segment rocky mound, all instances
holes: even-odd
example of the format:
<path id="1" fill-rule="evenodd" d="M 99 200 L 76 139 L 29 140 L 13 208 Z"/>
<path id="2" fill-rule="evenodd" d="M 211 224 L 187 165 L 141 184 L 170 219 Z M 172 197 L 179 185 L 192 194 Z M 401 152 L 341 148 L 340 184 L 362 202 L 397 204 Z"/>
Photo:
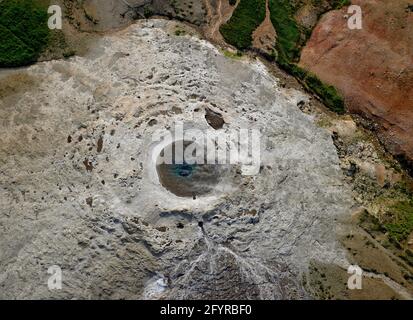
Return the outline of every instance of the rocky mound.
<path id="1" fill-rule="evenodd" d="M 123 31 L 105 37 L 84 57 L 74 57 L 65 61 L 41 62 L 29 68 L 2 74 L 0 86 L 0 181 L 1 229 L 0 238 L 1 298 L 300 298 L 308 296 L 302 281 L 312 260 L 347 267 L 344 255 L 336 241 L 336 222 L 349 211 L 351 204 L 349 192 L 343 183 L 336 150 L 328 132 L 316 127 L 311 118 L 298 110 L 297 103 L 308 98 L 295 90 L 282 89 L 261 63 L 227 58 L 211 45 L 191 35 L 176 36 L 177 23 L 157 20 L 135 24 Z M 212 130 L 220 135 L 234 129 L 253 128 L 261 132 L 261 166 L 258 175 L 243 175 L 237 166 L 214 178 L 215 188 L 193 197 L 176 195 L 161 184 L 154 160 L 153 134 L 159 129 L 170 129 L 176 120 L 199 130 Z M 50 291 L 47 286 L 49 267 L 55 264 L 63 270 L 62 290 Z"/>

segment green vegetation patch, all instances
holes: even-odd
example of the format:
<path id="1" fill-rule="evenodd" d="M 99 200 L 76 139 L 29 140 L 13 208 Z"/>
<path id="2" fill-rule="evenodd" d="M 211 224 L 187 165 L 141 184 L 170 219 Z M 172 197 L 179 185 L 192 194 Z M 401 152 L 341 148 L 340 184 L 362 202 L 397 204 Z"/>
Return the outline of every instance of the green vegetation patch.
<path id="1" fill-rule="evenodd" d="M 0 4 L 0 67 L 15 67 L 29 64 L 35 62 L 48 41 L 49 30 L 47 24 L 48 16 L 47 11 L 47 7 L 32 0 L 3 0 Z"/>
<path id="2" fill-rule="evenodd" d="M 377 196 L 377 191 L 371 191 L 375 194 L 372 206 L 377 213 L 375 217 L 366 210 L 359 216 L 359 226 L 369 233 L 370 235 L 382 244 L 384 248 L 391 250 L 394 254 L 402 259 L 411 266 L 413 266 L 413 251 L 409 246 L 410 236 L 413 231 L 413 195 L 408 180 L 403 180 L 388 189 L 382 189 L 378 191 L 383 195 Z M 413 279 L 412 275 L 405 274 L 405 280 Z"/>
<path id="3" fill-rule="evenodd" d="M 317 77 L 311 73 L 307 73 L 307 75 L 304 80 L 307 86 L 315 93 L 319 96 L 327 107 L 333 111 L 339 114 L 345 113 L 345 108 L 344 101 L 340 94 L 337 91 L 334 86 L 331 86 L 324 83 Z"/>
<path id="4" fill-rule="evenodd" d="M 265 19 L 266 9 L 266 0 L 241 0 L 234 12 L 230 20 L 220 28 L 220 31 L 226 41 L 231 44 L 242 50 L 250 47 L 252 43 L 252 34 Z"/>
<path id="5" fill-rule="evenodd" d="M 292 61 L 298 57 L 300 50 L 299 45 L 300 47 L 301 32 L 294 18 L 295 10 L 289 0 L 269 0 L 269 7 L 271 15 L 271 20 L 277 33 L 277 50 L 279 58 L 288 61 Z"/>
<path id="6" fill-rule="evenodd" d="M 335 87 L 324 83 L 315 75 L 301 68 L 297 65 L 289 62 L 283 59 L 277 59 L 279 66 L 291 74 L 295 77 L 301 80 L 304 86 L 310 91 L 316 94 L 330 110 L 339 114 L 344 114 L 346 110 L 344 100 L 338 92 Z"/>
<path id="7" fill-rule="evenodd" d="M 237 59 L 236 60 L 241 58 L 242 56 L 242 52 L 239 51 L 233 52 L 226 50 L 222 50 L 222 54 L 223 53 L 225 57 L 233 59 Z"/>
<path id="8" fill-rule="evenodd" d="M 403 201 L 398 203 L 391 208 L 390 212 L 392 216 L 392 221 L 384 224 L 386 230 L 390 239 L 399 242 L 406 240 L 407 238 L 413 230 L 413 201 Z"/>

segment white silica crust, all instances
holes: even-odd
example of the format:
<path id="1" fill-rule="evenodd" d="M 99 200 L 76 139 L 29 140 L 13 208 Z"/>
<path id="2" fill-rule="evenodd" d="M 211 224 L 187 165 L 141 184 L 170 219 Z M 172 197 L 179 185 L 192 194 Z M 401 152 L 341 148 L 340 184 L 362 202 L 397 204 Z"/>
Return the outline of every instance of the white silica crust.
<path id="1" fill-rule="evenodd" d="M 87 56 L 61 61 L 44 62 L 15 72 L 31 80 L 29 89 L 12 92 L 0 101 L 0 211 L 0 298 L 243 298 L 262 299 L 307 297 L 301 282 L 311 260 L 346 265 L 344 254 L 337 241 L 336 228 L 352 206 L 350 192 L 343 183 L 335 147 L 328 133 L 314 124 L 311 118 L 298 109 L 297 102 L 308 97 L 298 91 L 283 89 L 260 62 L 248 59 L 234 60 L 226 57 L 210 44 L 191 35 L 175 36 L 176 23 L 162 20 L 151 20 L 135 24 L 123 31 L 105 36 Z M 224 175 L 211 193 L 196 198 L 176 196 L 160 185 L 151 151 L 155 148 L 151 137 L 156 130 L 171 127 L 176 120 L 203 130 L 211 129 L 205 118 L 206 107 L 222 114 L 225 122 L 222 132 L 244 128 L 258 129 L 261 133 L 261 171 L 256 176 Z M 49 290 L 47 269 L 53 265 L 61 266 L 63 279 L 62 290 Z"/>

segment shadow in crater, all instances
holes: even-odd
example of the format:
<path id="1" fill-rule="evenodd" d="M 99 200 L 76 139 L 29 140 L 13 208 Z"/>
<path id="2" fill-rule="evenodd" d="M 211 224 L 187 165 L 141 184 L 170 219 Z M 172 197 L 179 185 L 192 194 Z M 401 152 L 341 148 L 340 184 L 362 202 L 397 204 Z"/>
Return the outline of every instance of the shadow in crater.
<path id="1" fill-rule="evenodd" d="M 163 149 L 159 157 L 156 169 L 161 185 L 169 191 L 179 197 L 191 197 L 194 199 L 198 196 L 206 195 L 211 192 L 220 181 L 226 166 L 214 164 L 193 164 L 192 161 L 187 161 L 182 151 L 192 143 L 193 142 L 185 142 L 182 144 L 183 150 L 177 150 L 181 147 L 175 142 L 174 142 Z M 167 154 L 171 155 L 172 162 L 164 163 L 165 155 Z M 182 161 L 177 161 L 175 156 L 177 153 L 182 155 Z M 206 159 L 204 159 L 204 163 L 206 163 Z"/>

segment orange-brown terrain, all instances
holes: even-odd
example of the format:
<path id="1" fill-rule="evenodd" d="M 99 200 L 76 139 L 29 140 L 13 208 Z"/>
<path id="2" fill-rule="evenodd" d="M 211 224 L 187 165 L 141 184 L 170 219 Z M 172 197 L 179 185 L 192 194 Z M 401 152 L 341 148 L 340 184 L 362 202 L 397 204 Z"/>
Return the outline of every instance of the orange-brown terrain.
<path id="1" fill-rule="evenodd" d="M 300 62 L 301 66 L 316 74 L 320 79 L 335 86 L 344 96 L 349 110 L 353 113 L 359 114 L 371 121 L 372 127 L 377 133 L 380 139 L 390 152 L 402 159 L 406 158 L 411 165 L 413 158 L 413 13 L 409 8 L 409 1 L 380 0 L 353 0 L 352 3 L 361 6 L 363 15 L 363 25 L 361 30 L 350 30 L 347 25 L 347 7 L 339 11 L 332 11 L 324 15 L 315 28 L 309 41 L 303 50 Z"/>

